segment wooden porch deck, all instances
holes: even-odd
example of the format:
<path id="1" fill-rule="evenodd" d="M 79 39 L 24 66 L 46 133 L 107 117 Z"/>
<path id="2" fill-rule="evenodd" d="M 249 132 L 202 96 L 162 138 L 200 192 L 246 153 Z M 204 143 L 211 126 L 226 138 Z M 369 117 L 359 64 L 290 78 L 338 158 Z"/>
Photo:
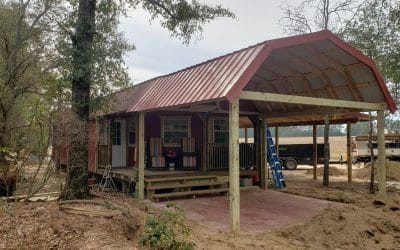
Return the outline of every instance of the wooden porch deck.
<path id="1" fill-rule="evenodd" d="M 145 183 L 146 197 L 153 200 L 166 199 L 174 197 L 193 196 L 207 194 L 213 194 L 226 193 L 228 190 L 229 178 L 229 174 L 227 170 L 194 171 L 182 170 L 155 170 L 145 169 Z M 111 176 L 118 180 L 130 183 L 136 183 L 138 174 L 136 168 L 113 168 L 111 171 Z M 250 177 L 253 175 L 258 175 L 258 170 L 241 170 L 239 175 Z M 105 170 L 102 168 L 98 168 L 95 174 L 102 175 Z"/>
<path id="2" fill-rule="evenodd" d="M 212 175 L 224 176 L 228 176 L 229 174 L 228 170 L 210 170 L 206 171 L 192 170 L 193 171 L 185 170 L 153 170 L 145 169 L 145 179 L 155 178 L 170 177 L 193 176 L 199 175 L 203 176 Z M 112 168 L 111 173 L 112 177 L 118 179 L 127 181 L 136 182 L 135 177 L 137 177 L 137 168 L 127 167 L 125 168 Z M 259 175 L 258 170 L 246 170 L 240 169 L 240 176 L 244 176 Z M 105 168 L 97 168 L 96 174 L 103 175 Z"/>

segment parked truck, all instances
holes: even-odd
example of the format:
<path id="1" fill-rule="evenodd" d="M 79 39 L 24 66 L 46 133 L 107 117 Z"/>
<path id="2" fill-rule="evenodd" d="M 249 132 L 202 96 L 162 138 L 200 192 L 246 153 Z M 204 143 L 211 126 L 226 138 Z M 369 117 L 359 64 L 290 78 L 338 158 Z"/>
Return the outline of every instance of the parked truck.
<path id="1" fill-rule="evenodd" d="M 295 170 L 298 164 L 302 164 L 311 165 L 313 164 L 313 144 L 284 144 L 279 146 L 279 158 L 283 167 L 289 170 Z M 317 144 L 317 158 L 319 163 L 323 162 L 324 156 L 324 144 Z"/>
<path id="2" fill-rule="evenodd" d="M 363 162 L 365 163 L 371 161 L 371 146 L 369 146 L 369 135 L 360 135 L 355 137 L 355 154 L 353 160 L 354 163 L 358 163 Z M 400 161 L 400 134 L 385 134 L 385 154 L 387 159 L 395 161 Z M 378 146 L 376 140 L 376 135 L 373 135 L 371 139 L 372 140 L 373 158 L 376 159 L 378 154 Z"/>

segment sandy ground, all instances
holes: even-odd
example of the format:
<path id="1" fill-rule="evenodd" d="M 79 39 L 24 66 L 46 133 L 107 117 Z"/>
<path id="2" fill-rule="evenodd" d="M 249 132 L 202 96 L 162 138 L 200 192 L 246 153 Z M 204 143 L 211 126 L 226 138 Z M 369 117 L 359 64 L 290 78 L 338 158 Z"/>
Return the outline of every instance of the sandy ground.
<path id="1" fill-rule="evenodd" d="M 287 187 L 283 192 L 338 202 L 341 206 L 328 207 L 313 218 L 304 223 L 293 225 L 278 229 L 257 233 L 245 233 L 233 234 L 209 227 L 189 218 L 186 221 L 193 231 L 187 240 L 193 243 L 196 249 L 399 249 L 400 243 L 400 190 L 388 192 L 388 199 L 381 202 L 375 202 L 375 196 L 368 193 L 368 183 L 364 180 L 356 180 L 349 184 L 345 175 L 345 165 L 338 165 L 334 175 L 330 177 L 330 187 L 322 187 L 321 177 L 314 181 L 308 167 L 295 171 L 284 171 Z M 107 211 L 113 216 L 93 216 L 72 214 L 60 209 L 58 202 L 34 202 L 30 203 L 0 203 L 0 249 L 138 249 L 138 240 L 141 230 L 131 239 L 127 238 L 124 227 L 125 221 L 124 217 L 114 211 Z M 143 223 L 145 214 L 159 213 L 159 209 L 151 205 L 140 203 L 131 197 L 120 194 L 113 194 L 105 198 L 95 198 L 99 200 L 108 200 L 134 211 L 139 220 Z M 75 205 L 82 210 L 97 211 L 98 207 L 94 205 Z M 52 185 L 46 186 L 46 191 L 51 191 L 51 187 L 59 188 L 56 175 Z"/>

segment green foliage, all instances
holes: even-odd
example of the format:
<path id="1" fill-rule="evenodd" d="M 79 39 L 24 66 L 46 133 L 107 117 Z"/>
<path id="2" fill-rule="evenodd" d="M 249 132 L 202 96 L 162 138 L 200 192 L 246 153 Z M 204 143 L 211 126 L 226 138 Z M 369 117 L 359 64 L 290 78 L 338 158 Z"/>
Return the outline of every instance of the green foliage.
<path id="1" fill-rule="evenodd" d="M 31 119 L 33 105 L 45 102 L 46 86 L 52 84 L 52 75 L 51 71 L 52 67 L 50 56 L 54 51 L 48 46 L 49 32 L 48 20 L 44 17 L 50 7 L 50 2 L 46 1 L 35 1 L 20 3 L 13 1 L 0 1 L 0 39 L 2 42 L 0 45 L 0 146 L 6 146 L 17 150 L 24 147 L 36 148 L 36 144 L 25 145 L 28 137 L 32 139 L 39 138 L 34 131 L 37 125 L 38 117 L 33 120 Z M 48 112 L 48 106 L 43 110 Z"/>
<path id="2" fill-rule="evenodd" d="M 183 0 L 167 0 L 163 1 L 153 0 L 132 0 L 131 3 L 134 7 L 140 5 L 152 15 L 152 19 L 161 18 L 160 22 L 163 27 L 171 31 L 171 35 L 182 39 L 184 43 L 188 44 L 196 33 L 201 33 L 203 30 L 202 26 L 218 17 L 229 17 L 233 18 L 236 16 L 229 10 L 220 5 L 212 6 L 205 4 L 203 4 L 196 0 L 189 1 Z"/>
<path id="3" fill-rule="evenodd" d="M 140 245 L 154 249 L 177 249 L 188 250 L 193 249 L 193 244 L 186 241 L 185 238 L 189 235 L 191 231 L 189 227 L 184 224 L 185 217 L 183 208 L 179 205 L 174 203 L 167 203 L 167 209 L 159 216 L 150 216 L 146 217 L 145 230 L 144 234 L 140 240 Z"/>

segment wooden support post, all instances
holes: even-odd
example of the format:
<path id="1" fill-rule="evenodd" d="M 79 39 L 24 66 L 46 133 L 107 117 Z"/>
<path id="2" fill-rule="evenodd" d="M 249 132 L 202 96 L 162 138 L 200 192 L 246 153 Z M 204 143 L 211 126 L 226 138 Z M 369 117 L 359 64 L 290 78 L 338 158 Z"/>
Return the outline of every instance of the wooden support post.
<path id="1" fill-rule="evenodd" d="M 377 136 L 378 150 L 377 169 L 379 185 L 378 186 L 378 197 L 384 199 L 382 198 L 386 198 L 386 171 L 385 160 L 386 162 L 385 155 L 385 145 L 384 124 L 384 112 L 383 110 L 379 110 L 378 112 L 377 110 Z"/>
<path id="2" fill-rule="evenodd" d="M 144 199 L 144 160 L 145 154 L 144 149 L 144 145 L 145 113 L 143 112 L 139 112 L 138 119 L 138 125 L 137 148 L 136 153 L 137 151 L 138 171 L 138 183 L 136 183 L 136 190 L 137 198 L 142 199 Z"/>
<path id="3" fill-rule="evenodd" d="M 277 125 L 275 128 L 275 144 L 277 156 L 279 157 L 279 128 Z"/>
<path id="4" fill-rule="evenodd" d="M 317 125 L 314 124 L 313 127 L 313 179 L 317 179 L 317 170 L 318 158 L 317 136 Z"/>
<path id="5" fill-rule="evenodd" d="M 260 121 L 260 133 L 259 135 L 260 143 L 260 187 L 263 189 L 267 189 L 267 177 L 268 171 L 266 163 L 267 159 L 266 158 L 266 146 L 267 148 L 266 141 L 266 125 L 264 119 Z"/>
<path id="6" fill-rule="evenodd" d="M 329 166 L 330 156 L 329 137 L 329 117 L 327 116 L 325 116 L 324 123 L 324 162 L 323 181 L 323 186 L 328 186 L 329 184 Z"/>
<path id="7" fill-rule="evenodd" d="M 347 164 L 348 178 L 348 182 L 352 182 L 352 148 L 351 142 L 352 144 L 351 136 L 351 124 L 348 120 L 347 125 L 347 160 Z"/>
<path id="8" fill-rule="evenodd" d="M 202 144 L 203 142 L 202 150 L 201 167 L 201 171 L 205 172 L 207 169 L 207 152 L 208 136 L 208 121 L 209 115 L 207 114 L 205 114 L 201 119 L 203 123 L 203 139 Z"/>
<path id="9" fill-rule="evenodd" d="M 240 192 L 239 169 L 239 100 L 237 99 L 230 103 L 229 104 L 229 181 L 230 213 L 230 223 L 231 231 L 236 232 L 240 231 Z"/>
<path id="10" fill-rule="evenodd" d="M 245 143 L 248 143 L 248 128 L 246 127 L 244 128 L 245 136 Z"/>

